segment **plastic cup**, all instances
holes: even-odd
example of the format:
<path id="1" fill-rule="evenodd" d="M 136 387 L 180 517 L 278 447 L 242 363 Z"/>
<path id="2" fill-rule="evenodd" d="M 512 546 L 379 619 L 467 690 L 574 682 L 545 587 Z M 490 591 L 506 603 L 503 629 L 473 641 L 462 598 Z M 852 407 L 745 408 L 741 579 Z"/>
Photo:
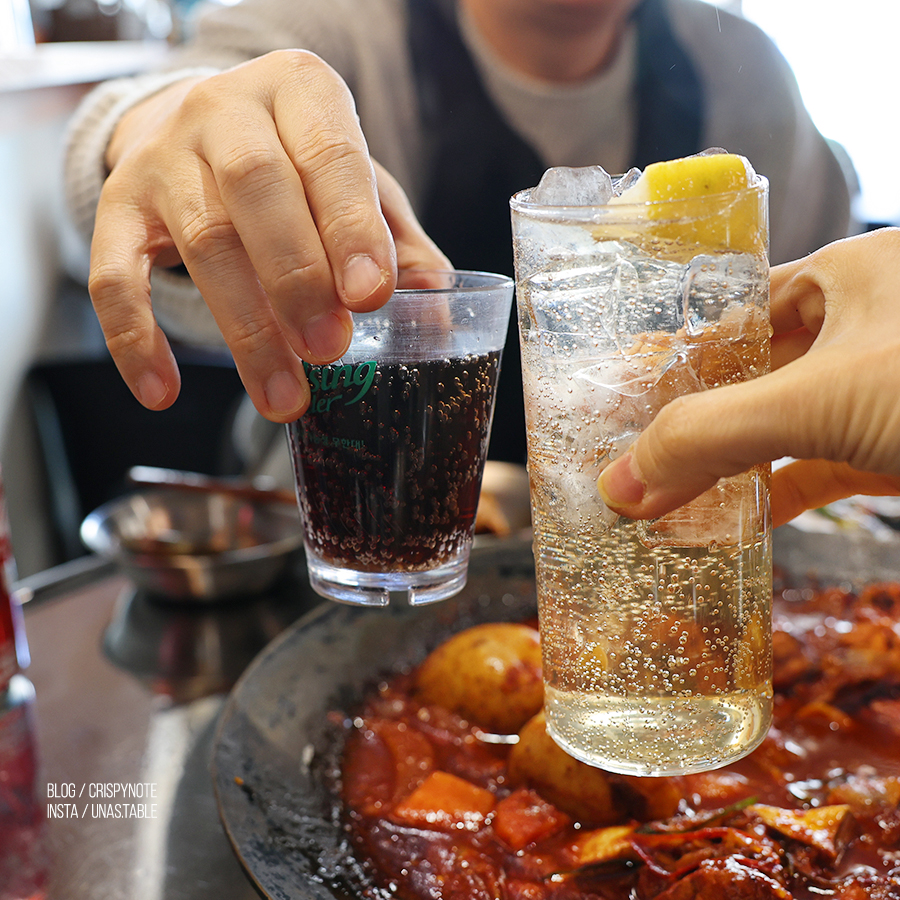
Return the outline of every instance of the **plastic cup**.
<path id="1" fill-rule="evenodd" d="M 412 605 L 434 602 L 456 594 L 465 584 L 503 346 L 507 332 L 513 291 L 511 278 L 477 271 L 403 271 L 398 289 L 382 310 L 354 316 L 354 338 L 343 359 L 329 366 L 305 366 L 312 397 L 307 413 L 288 427 L 310 579 L 314 589 L 328 599 L 370 606 L 387 606 L 392 592 L 404 594 Z"/>

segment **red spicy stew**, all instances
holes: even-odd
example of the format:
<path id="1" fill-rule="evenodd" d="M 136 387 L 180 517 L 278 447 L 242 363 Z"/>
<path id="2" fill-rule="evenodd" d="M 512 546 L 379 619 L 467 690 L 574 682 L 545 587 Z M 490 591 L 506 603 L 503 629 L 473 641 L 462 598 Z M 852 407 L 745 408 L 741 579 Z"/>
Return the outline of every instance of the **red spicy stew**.
<path id="1" fill-rule="evenodd" d="M 417 670 L 392 677 L 367 696 L 360 711 L 348 720 L 341 779 L 345 818 L 355 850 L 381 888 L 402 899 L 592 900 L 767 900 L 777 898 L 857 900 L 900 900 L 900 584 L 872 586 L 856 594 L 838 588 L 781 591 L 776 595 L 774 625 L 775 719 L 765 742 L 746 759 L 717 771 L 675 778 L 638 778 L 610 774 L 570 759 L 546 734 L 541 713 L 540 662 L 537 632 L 530 624 L 484 625 L 461 633 L 433 652 Z"/>

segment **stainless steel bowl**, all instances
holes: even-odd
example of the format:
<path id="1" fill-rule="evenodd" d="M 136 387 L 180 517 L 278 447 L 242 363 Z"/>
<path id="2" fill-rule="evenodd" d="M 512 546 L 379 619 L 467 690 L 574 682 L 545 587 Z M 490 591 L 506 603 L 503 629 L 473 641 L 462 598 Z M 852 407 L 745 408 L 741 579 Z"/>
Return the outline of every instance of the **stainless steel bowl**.
<path id="1" fill-rule="evenodd" d="M 160 488 L 137 492 L 106 503 L 86 517 L 79 532 L 87 549 L 114 560 L 139 588 L 163 597 L 207 601 L 264 591 L 282 574 L 302 540 L 297 506 L 283 502 L 241 498 L 225 491 L 193 492 L 170 488 Z"/>

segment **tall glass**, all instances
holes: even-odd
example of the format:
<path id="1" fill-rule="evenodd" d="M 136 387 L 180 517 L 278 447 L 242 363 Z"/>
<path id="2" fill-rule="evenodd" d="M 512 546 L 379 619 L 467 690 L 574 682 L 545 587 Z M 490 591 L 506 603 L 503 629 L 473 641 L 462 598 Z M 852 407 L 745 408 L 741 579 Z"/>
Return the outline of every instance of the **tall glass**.
<path id="1" fill-rule="evenodd" d="M 633 521 L 613 514 L 600 500 L 595 483 L 602 468 L 626 450 L 666 403 L 678 396 L 763 375 L 769 368 L 767 229 L 767 182 L 758 176 L 747 190 L 661 203 L 558 207 L 533 203 L 527 190 L 511 199 L 527 425 L 528 453 L 548 731 L 572 756 L 611 771 L 639 775 L 669 775 L 714 768 L 745 755 L 762 740 L 771 718 L 771 546 L 767 465 L 722 481 L 695 501 L 654 521 Z"/>
<path id="2" fill-rule="evenodd" d="M 354 335 L 350 348 L 338 364 L 305 367 L 312 397 L 308 412 L 288 427 L 311 585 L 319 594 L 334 600 L 372 606 L 387 606 L 392 592 L 402 593 L 413 606 L 449 597 L 464 587 L 492 418 L 496 387 L 512 302 L 513 281 L 505 276 L 465 271 L 431 272 L 403 271 L 399 288 L 382 310 L 354 316 Z"/>

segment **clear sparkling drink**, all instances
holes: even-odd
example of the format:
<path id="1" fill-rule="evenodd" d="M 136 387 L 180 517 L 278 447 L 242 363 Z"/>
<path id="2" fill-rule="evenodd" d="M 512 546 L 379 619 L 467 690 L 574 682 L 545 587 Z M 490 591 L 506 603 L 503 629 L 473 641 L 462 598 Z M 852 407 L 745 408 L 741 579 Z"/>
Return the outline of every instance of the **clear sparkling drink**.
<path id="1" fill-rule="evenodd" d="M 655 521 L 639 522 L 611 515 L 597 496 L 595 481 L 604 462 L 621 450 L 611 438 L 590 447 L 604 403 L 575 410 L 532 397 L 529 406 L 529 456 L 547 721 L 552 736 L 575 757 L 607 769 L 632 774 L 670 774 L 714 767 L 745 754 L 759 742 L 769 725 L 771 701 L 770 605 L 771 569 L 767 498 L 768 467 L 725 480 L 687 506 Z M 571 371 L 541 364 L 537 350 L 523 356 L 530 389 L 547 400 L 579 391 L 577 361 Z M 767 340 L 759 348 L 761 358 L 768 349 Z"/>
<path id="2" fill-rule="evenodd" d="M 599 227 L 596 217 L 575 223 L 572 209 L 558 218 L 513 214 L 537 582 L 548 732 L 570 755 L 608 770 L 637 775 L 669 775 L 715 768 L 747 754 L 763 739 L 771 718 L 771 556 L 767 465 L 720 482 L 693 502 L 654 521 L 634 521 L 616 515 L 601 502 L 595 483 L 604 465 L 624 452 L 666 403 L 678 396 L 742 381 L 767 372 L 770 361 L 766 253 L 681 245 L 669 235 L 635 238 L 639 228 Z"/>

